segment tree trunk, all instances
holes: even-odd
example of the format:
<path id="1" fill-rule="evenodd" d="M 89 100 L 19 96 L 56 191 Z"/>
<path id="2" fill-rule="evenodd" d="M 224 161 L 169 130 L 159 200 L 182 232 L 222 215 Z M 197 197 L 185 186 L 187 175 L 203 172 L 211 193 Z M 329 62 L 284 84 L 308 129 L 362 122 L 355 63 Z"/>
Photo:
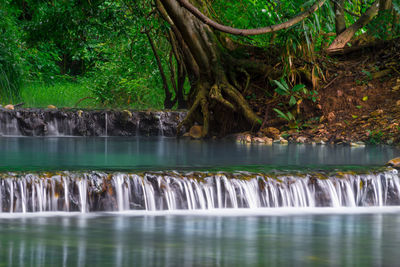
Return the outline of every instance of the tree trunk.
<path id="1" fill-rule="evenodd" d="M 214 130 L 213 134 L 219 134 L 222 128 L 226 127 L 230 122 L 223 118 L 225 114 L 230 114 L 239 118 L 243 118 L 247 122 L 247 126 L 251 128 L 258 128 L 261 124 L 261 120 L 252 110 L 243 96 L 241 92 L 244 86 L 240 87 L 241 82 L 235 78 L 246 73 L 251 77 L 251 68 L 254 68 L 257 64 L 248 60 L 249 69 L 242 61 L 247 59 L 233 57 L 224 46 L 221 35 L 216 34 L 210 27 L 196 18 L 188 11 L 180 6 L 176 0 L 162 0 L 157 2 L 157 7 L 163 18 L 168 21 L 174 34 L 174 38 L 170 38 L 179 49 L 181 55 L 188 75 L 191 86 L 191 90 L 189 94 L 189 104 L 190 108 L 186 117 L 180 126 L 190 127 L 196 122 L 202 125 L 202 136 L 206 137 L 210 135 L 210 128 Z M 192 4 L 196 5 L 205 15 L 209 13 L 207 5 L 205 1 L 197 0 L 193 0 Z"/>
<path id="2" fill-rule="evenodd" d="M 353 24 L 335 38 L 335 39 L 329 47 L 328 46 L 327 52 L 333 52 L 344 48 L 346 45 L 351 39 L 359 29 L 360 29 L 366 25 L 378 14 L 379 6 L 379 0 L 378 0 L 373 3 L 359 19 Z"/>
<path id="3" fill-rule="evenodd" d="M 380 0 L 379 3 L 379 13 L 381 13 L 387 10 L 391 9 L 392 5 L 392 0 Z"/>
<path id="4" fill-rule="evenodd" d="M 335 0 L 334 3 L 335 19 L 336 35 L 338 35 L 342 33 L 346 28 L 345 18 L 344 13 L 344 0 Z"/>
<path id="5" fill-rule="evenodd" d="M 149 30 L 146 30 L 143 32 L 147 37 L 150 45 L 154 56 L 162 79 L 163 87 L 165 93 L 164 106 L 165 109 L 170 109 L 174 106 L 176 99 L 172 101 L 172 95 L 169 89 L 168 83 L 167 80 L 162 64 L 161 60 L 157 52 L 157 50 L 153 40 L 150 35 Z"/>

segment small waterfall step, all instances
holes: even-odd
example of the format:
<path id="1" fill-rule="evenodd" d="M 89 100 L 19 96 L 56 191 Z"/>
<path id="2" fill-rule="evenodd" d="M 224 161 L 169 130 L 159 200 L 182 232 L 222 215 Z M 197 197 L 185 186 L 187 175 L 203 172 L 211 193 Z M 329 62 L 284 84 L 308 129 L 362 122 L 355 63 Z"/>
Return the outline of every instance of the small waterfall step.
<path id="1" fill-rule="evenodd" d="M 83 212 L 136 210 L 173 210 L 184 209 L 189 210 L 225 208 L 246 208 L 253 209 L 267 207 L 343 207 L 400 205 L 400 180 L 396 170 L 389 170 L 381 173 L 327 175 L 319 173 L 301 176 L 289 175 L 272 176 L 267 174 L 233 173 L 235 174 L 198 172 L 192 173 L 158 173 L 150 172 L 139 174 L 95 172 L 80 173 L 76 172 L 42 173 L 17 173 L 0 174 L 0 212 L 78 211 Z"/>
<path id="2" fill-rule="evenodd" d="M 0 108 L 0 136 L 133 136 L 137 135 L 146 136 L 176 136 L 177 126 L 183 119 L 186 113 L 179 111 L 141 111 L 119 110 L 95 110 L 55 109 L 28 109 L 8 110 Z"/>

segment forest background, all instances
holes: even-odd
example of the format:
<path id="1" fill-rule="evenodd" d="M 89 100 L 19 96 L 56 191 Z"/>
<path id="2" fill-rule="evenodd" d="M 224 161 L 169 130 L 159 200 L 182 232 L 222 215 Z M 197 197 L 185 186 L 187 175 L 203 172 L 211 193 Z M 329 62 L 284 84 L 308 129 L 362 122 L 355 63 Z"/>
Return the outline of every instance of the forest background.
<path id="1" fill-rule="evenodd" d="M 138 1 L 118 0 L 111 1 L 101 0 L 42 0 L 1 0 L 0 8 L 0 105 L 23 103 L 23 107 L 46 107 L 51 104 L 58 107 L 81 108 L 121 108 L 144 109 L 183 108 L 190 107 L 194 101 L 190 96 L 193 85 L 186 69 L 182 68 L 172 42 L 171 23 L 163 17 L 157 5 L 158 1 L 142 0 Z M 260 50 L 246 51 L 248 58 L 258 62 L 262 56 L 269 63 L 262 84 L 259 77 L 250 80 L 247 71 L 238 70 L 237 82 L 242 89 L 241 93 L 259 119 L 277 117 L 278 121 L 285 122 L 291 128 L 307 127 L 306 119 L 323 121 L 323 115 L 305 107 L 314 105 L 317 109 L 323 95 L 320 88 L 325 88 L 335 77 L 328 74 L 327 70 L 340 66 L 340 61 L 327 51 L 339 34 L 359 22 L 375 3 L 380 3 L 379 12 L 375 12 L 364 24 L 357 28 L 352 39 L 345 44 L 344 50 L 396 39 L 400 36 L 400 4 L 398 0 L 390 1 L 359 0 L 355 1 L 276 1 L 246 0 L 237 1 L 215 0 L 193 1 L 198 6 L 206 6 L 205 14 L 213 20 L 232 27 L 245 29 L 262 27 L 284 23 L 311 8 L 318 2 L 322 5 L 298 23 L 279 31 L 253 36 L 226 35 L 218 34 L 219 39 L 229 40 L 223 43 L 229 49 L 255 47 Z M 362 67 L 362 76 L 355 81 L 361 84 L 368 83 L 375 71 Z M 311 116 L 303 116 L 299 113 L 309 113 Z M 342 10 L 340 18 L 337 10 Z M 196 119 L 201 125 L 202 119 Z M 352 115 L 355 120 L 359 115 Z M 354 105 L 358 110 L 360 105 Z"/>

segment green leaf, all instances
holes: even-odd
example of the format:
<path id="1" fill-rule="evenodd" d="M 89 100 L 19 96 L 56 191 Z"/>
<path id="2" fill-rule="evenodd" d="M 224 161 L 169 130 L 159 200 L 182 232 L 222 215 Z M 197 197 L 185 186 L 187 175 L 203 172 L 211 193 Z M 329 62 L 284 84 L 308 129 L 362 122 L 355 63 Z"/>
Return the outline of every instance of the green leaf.
<path id="1" fill-rule="evenodd" d="M 282 83 L 276 80 L 273 80 L 273 81 L 278 87 L 279 88 L 275 89 L 276 92 L 281 95 L 285 95 L 289 94 L 289 89 L 286 83 L 282 80 L 280 80 L 284 83 Z"/>
<path id="2" fill-rule="evenodd" d="M 294 120 L 295 119 L 292 113 L 291 112 L 287 112 L 287 116 L 289 119 L 290 120 Z"/>
<path id="3" fill-rule="evenodd" d="M 290 106 L 294 106 L 296 103 L 297 102 L 295 97 L 293 96 L 291 96 L 289 103 Z"/>
<path id="4" fill-rule="evenodd" d="M 302 89 L 306 87 L 305 86 L 304 84 L 298 84 L 296 85 L 292 88 L 293 93 L 294 92 L 298 92 Z"/>
<path id="5" fill-rule="evenodd" d="M 288 121 L 290 120 L 288 116 L 287 118 L 287 115 L 282 112 L 281 110 L 275 108 L 273 109 L 278 115 L 278 117 L 282 118 Z"/>
<path id="6" fill-rule="evenodd" d="M 278 93 L 278 94 L 283 96 L 288 94 L 286 93 L 288 92 L 281 90 L 283 89 L 277 88 L 276 87 L 275 92 Z"/>

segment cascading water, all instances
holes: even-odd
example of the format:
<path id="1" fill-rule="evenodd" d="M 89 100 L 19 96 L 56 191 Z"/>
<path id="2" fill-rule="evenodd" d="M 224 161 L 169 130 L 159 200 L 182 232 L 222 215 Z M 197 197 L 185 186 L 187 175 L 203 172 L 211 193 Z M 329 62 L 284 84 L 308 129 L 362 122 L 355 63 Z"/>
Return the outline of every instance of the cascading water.
<path id="1" fill-rule="evenodd" d="M 346 174 L 342 177 L 336 176 L 307 175 L 303 177 L 287 175 L 282 175 L 274 178 L 263 174 L 236 173 L 229 177 L 225 174 L 190 173 L 186 174 L 178 173 L 146 173 L 142 175 L 134 174 L 93 172 L 89 173 L 82 173 L 64 172 L 53 175 L 47 174 L 3 174 L 0 180 L 0 212 L 7 212 L 76 211 L 84 212 L 105 211 L 142 210 L 175 210 L 179 209 L 196 210 L 201 210 L 221 208 L 248 208 L 253 209 L 267 207 L 343 207 L 400 205 L 400 179 L 396 170 L 375 174 Z"/>
<path id="2" fill-rule="evenodd" d="M 105 135 L 107 138 L 108 134 L 108 116 L 106 111 L 105 113 Z"/>
<path id="3" fill-rule="evenodd" d="M 137 135 L 150 136 L 156 136 L 160 135 L 167 136 L 175 136 L 178 123 L 184 118 L 186 112 L 172 111 L 144 111 L 114 110 L 105 112 L 101 111 L 86 111 L 69 109 L 50 109 L 46 110 L 34 109 L 5 110 L 0 108 L 0 136 L 133 136 Z"/>

